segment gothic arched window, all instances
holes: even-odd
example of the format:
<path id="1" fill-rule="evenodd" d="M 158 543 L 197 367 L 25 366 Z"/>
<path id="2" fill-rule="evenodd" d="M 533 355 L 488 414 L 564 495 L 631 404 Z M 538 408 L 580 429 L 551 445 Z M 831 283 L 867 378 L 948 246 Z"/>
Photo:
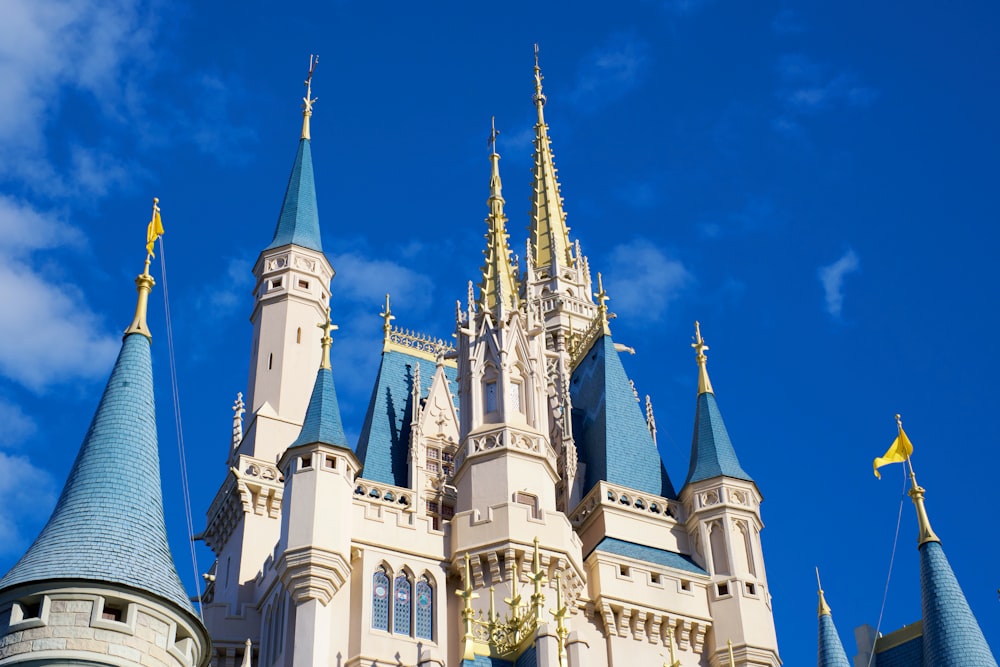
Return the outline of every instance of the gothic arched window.
<path id="1" fill-rule="evenodd" d="M 407 635 L 411 635 L 411 582 L 405 573 L 401 573 L 395 578 L 394 585 L 393 632 L 396 634 Z"/>
<path id="2" fill-rule="evenodd" d="M 384 567 L 380 567 L 373 575 L 372 612 L 372 628 L 389 632 L 389 597 L 390 583 L 388 575 Z"/>
<path id="3" fill-rule="evenodd" d="M 415 637 L 430 640 L 433 638 L 433 616 L 434 606 L 433 589 L 425 575 L 416 583 L 415 598 Z"/>

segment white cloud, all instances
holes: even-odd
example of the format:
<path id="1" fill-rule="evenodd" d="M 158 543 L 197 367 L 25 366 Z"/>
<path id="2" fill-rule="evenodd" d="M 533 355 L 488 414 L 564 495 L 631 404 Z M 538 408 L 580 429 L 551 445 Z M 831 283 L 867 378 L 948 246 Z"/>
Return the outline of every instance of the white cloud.
<path id="1" fill-rule="evenodd" d="M 681 261 L 670 256 L 646 239 L 635 239 L 612 248 L 609 259 L 607 277 L 604 284 L 611 298 L 608 308 L 625 316 L 643 316 L 648 319 L 657 320 L 664 314 L 670 304 L 695 282 L 694 277 Z"/>
<path id="2" fill-rule="evenodd" d="M 35 466 L 25 456 L 6 454 L 0 450 L 0 469 L 4 474 L 0 476 L 0 506 L 18 510 L 0 513 L 0 535 L 5 536 L 0 542 L 0 556 L 22 553 L 26 548 L 55 503 L 56 491 L 54 480 L 48 472 Z"/>
<path id="3" fill-rule="evenodd" d="M 852 249 L 848 249 L 840 258 L 831 264 L 819 268 L 818 276 L 824 290 L 826 310 L 833 317 L 839 319 L 842 313 L 844 297 L 843 285 L 845 276 L 860 271 L 860 259 Z"/>
<path id="4" fill-rule="evenodd" d="M 381 307 L 386 293 L 391 294 L 392 300 L 398 303 L 406 303 L 409 309 L 418 310 L 424 305 L 432 302 L 434 287 L 433 281 L 427 276 L 389 260 L 373 258 L 353 253 L 345 253 L 337 255 L 330 255 L 330 260 L 337 273 L 331 285 L 334 301 L 340 303 L 365 304 L 374 309 Z"/>
<path id="5" fill-rule="evenodd" d="M 790 138 L 803 139 L 801 118 L 840 108 L 861 108 L 869 106 L 878 95 L 875 89 L 860 82 L 855 75 L 844 71 L 831 73 L 828 68 L 801 54 L 787 54 L 779 59 L 776 68 L 780 83 L 776 94 L 783 109 L 771 122 L 773 130 Z"/>
<path id="6" fill-rule="evenodd" d="M 51 385 L 79 378 L 96 379 L 105 374 L 119 347 L 118 339 L 107 332 L 102 322 L 89 308 L 77 290 L 49 279 L 35 266 L 35 254 L 61 247 L 82 245 L 83 237 L 76 229 L 23 203 L 0 196 L 0 233 L 7 241 L 0 249 L 0 301 L 4 306 L 0 311 L 0 370 L 1 374 L 35 391 L 40 391 Z"/>
<path id="7" fill-rule="evenodd" d="M 12 448 L 17 446 L 26 439 L 35 434 L 38 426 L 34 419 L 26 414 L 19 405 L 0 398 L 0 423 L 3 427 L 0 431 L 0 448 Z"/>
<path id="8" fill-rule="evenodd" d="M 628 33 L 616 33 L 611 35 L 605 44 L 589 52 L 583 59 L 579 67 L 574 88 L 568 98 L 578 107 L 586 111 L 595 111 L 610 102 L 624 95 L 638 85 L 645 75 L 648 65 L 650 48 L 646 41 L 634 34 Z"/>

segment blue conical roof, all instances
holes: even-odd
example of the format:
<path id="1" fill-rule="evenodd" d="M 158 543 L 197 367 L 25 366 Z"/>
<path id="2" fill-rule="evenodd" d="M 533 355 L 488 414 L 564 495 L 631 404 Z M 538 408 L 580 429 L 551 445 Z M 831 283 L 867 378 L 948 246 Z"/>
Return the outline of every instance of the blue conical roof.
<path id="1" fill-rule="evenodd" d="M 851 667 L 830 613 L 821 613 L 819 617 L 818 656 L 818 667 Z"/>
<path id="2" fill-rule="evenodd" d="M 748 481 L 753 481 L 740 464 L 730 439 L 713 392 L 703 392 L 698 395 L 689 472 L 685 485 L 721 476 L 725 476 Z"/>
<path id="3" fill-rule="evenodd" d="M 605 334 L 598 339 L 573 372 L 570 387 L 573 410 L 573 428 L 580 462 L 585 464 L 584 494 L 601 480 L 640 491 L 672 498 L 675 493 L 647 425 L 644 415 L 611 337 Z"/>
<path id="4" fill-rule="evenodd" d="M 194 615 L 194 611 L 179 578 L 167 542 L 162 501 L 149 338 L 139 333 L 127 334 L 102 397 L 60 497 L 50 519 L 28 551 L 0 581 L 0 590 L 28 583 L 55 580 L 81 580 L 118 584 L 145 591 L 179 606 Z"/>
<path id="5" fill-rule="evenodd" d="M 961 666 L 996 667 L 997 663 L 958 583 L 939 541 L 926 541 L 920 547 L 923 631 L 923 652 L 925 665 L 936 667 L 957 667 Z"/>
<path id="6" fill-rule="evenodd" d="M 267 249 L 292 244 L 322 252 L 321 238 L 310 144 L 308 139 L 301 138 L 273 239 Z"/>
<path id="7" fill-rule="evenodd" d="M 322 443 L 349 449 L 342 423 L 332 372 L 329 368 L 320 368 L 318 372 L 302 428 L 298 437 L 290 447 L 314 443 Z"/>

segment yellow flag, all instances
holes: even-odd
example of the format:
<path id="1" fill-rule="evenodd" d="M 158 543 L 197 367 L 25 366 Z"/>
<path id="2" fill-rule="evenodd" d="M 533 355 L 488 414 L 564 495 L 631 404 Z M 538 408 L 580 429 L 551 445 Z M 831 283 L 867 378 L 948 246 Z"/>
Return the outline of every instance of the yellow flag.
<path id="1" fill-rule="evenodd" d="M 149 255 L 153 257 L 153 250 L 155 242 L 164 232 L 164 230 L 161 219 L 160 210 L 158 204 L 158 199 L 154 199 L 153 212 L 152 218 L 147 227 L 147 242 L 146 247 Z"/>
<path id="2" fill-rule="evenodd" d="M 913 453 L 913 446 L 900 425 L 898 435 L 884 456 L 874 459 L 873 465 L 875 477 L 881 478 L 878 468 L 891 463 L 904 462 Z"/>

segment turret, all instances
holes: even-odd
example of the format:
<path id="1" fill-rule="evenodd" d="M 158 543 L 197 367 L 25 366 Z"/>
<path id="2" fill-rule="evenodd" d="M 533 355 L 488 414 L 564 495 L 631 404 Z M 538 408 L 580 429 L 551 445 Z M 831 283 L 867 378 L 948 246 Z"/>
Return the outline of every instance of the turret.
<path id="1" fill-rule="evenodd" d="M 147 299 L 155 282 L 149 273 L 151 246 L 143 272 L 136 280 L 138 298 L 134 320 L 125 333 L 122 346 L 98 406 L 52 515 L 30 548 L 0 582 L 0 666 L 18 662 L 163 667 L 208 666 L 212 648 L 207 633 L 180 580 L 168 546 L 162 501 L 151 357 L 151 335 L 146 322 Z M 154 203 L 154 223 L 158 223 L 159 212 Z"/>
<path id="2" fill-rule="evenodd" d="M 706 345 L 697 322 L 694 347 L 699 370 L 697 403 L 689 473 L 680 495 L 687 514 L 686 527 L 694 547 L 694 557 L 710 574 L 712 582 L 708 589 L 709 605 L 713 619 L 712 637 L 705 643 L 712 667 L 727 664 L 728 651 L 734 652 L 736 665 L 780 665 L 769 590 L 765 574 L 760 535 L 763 526 L 760 514 L 761 495 L 755 483 L 740 464 L 719 410 L 707 369 Z"/>
<path id="3" fill-rule="evenodd" d="M 824 591 L 820 585 L 818 592 L 819 599 L 818 612 L 818 667 L 851 667 L 832 618 L 831 610 L 825 599 Z M 819 580 L 819 574 L 817 568 L 817 580 Z"/>
<path id="4" fill-rule="evenodd" d="M 328 319 L 320 327 L 323 331 L 321 361 L 302 428 L 297 438 L 285 451 L 278 463 L 285 486 L 276 566 L 281 587 L 288 592 L 295 607 L 294 637 L 288 637 L 287 644 L 297 647 L 290 665 L 316 665 L 340 650 L 346 653 L 351 570 L 352 500 L 355 479 L 361 467 L 344 434 L 330 363 L 331 332 L 335 328 Z M 343 597 L 339 604 L 333 601 L 339 594 Z"/>

